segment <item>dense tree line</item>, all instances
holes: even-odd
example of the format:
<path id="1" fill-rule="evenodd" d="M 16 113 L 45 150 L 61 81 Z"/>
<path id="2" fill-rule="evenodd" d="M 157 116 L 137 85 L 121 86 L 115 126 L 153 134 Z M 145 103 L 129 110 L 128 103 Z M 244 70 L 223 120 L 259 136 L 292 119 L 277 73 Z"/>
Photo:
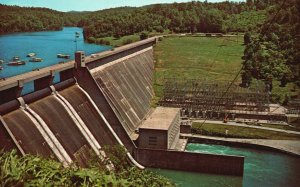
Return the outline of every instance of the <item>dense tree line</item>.
<path id="1" fill-rule="evenodd" d="M 43 31 L 44 30 L 58 30 L 62 29 L 63 23 L 63 13 L 56 11 L 44 8 L 23 8 L 16 6 L 8 6 L 0 4 L 0 34 L 6 33 L 21 32 Z"/>
<path id="2" fill-rule="evenodd" d="M 300 66 L 299 61 L 300 63 L 299 40 L 300 31 L 299 24 L 300 19 L 299 12 L 300 5 L 296 3 L 298 0 L 288 0 L 283 3 L 279 3 L 269 8 L 268 17 L 261 28 L 260 33 L 250 32 L 246 33 L 244 39 L 246 46 L 245 46 L 242 76 L 243 86 L 249 86 L 253 78 L 266 81 L 272 90 L 272 81 L 277 80 L 281 81 L 281 86 L 285 86 L 289 81 L 298 81 L 300 87 L 300 74 L 299 70 Z"/>
<path id="3" fill-rule="evenodd" d="M 262 23 L 265 17 L 265 8 L 268 6 L 264 2 L 263 5 L 257 6 L 258 2 L 249 3 L 239 2 L 241 3 L 227 2 L 215 3 L 199 2 L 193 1 L 195 2 L 184 3 L 162 4 L 151 5 L 139 8 L 132 8 L 126 7 L 95 12 L 89 15 L 89 19 L 81 20 L 85 33 L 86 38 L 92 37 L 96 38 L 110 36 L 118 37 L 145 31 L 152 32 L 150 31 L 162 32 L 166 30 L 176 33 L 184 33 L 188 32 L 192 33 L 199 32 L 221 32 L 238 31 L 243 32 L 248 30 L 251 28 L 256 28 L 257 24 Z"/>
<path id="4" fill-rule="evenodd" d="M 255 28 L 259 24 L 263 22 L 265 17 L 265 10 L 268 4 L 263 1 L 250 1 L 237 3 L 233 2 L 223 2 L 217 3 L 199 2 L 195 1 L 187 3 L 159 4 L 136 8 L 132 7 L 123 7 L 91 12 L 60 12 L 44 8 L 26 8 L 15 6 L 0 5 L 0 33 L 51 30 L 58 30 L 65 26 L 76 26 L 83 27 L 85 39 L 94 38 L 98 38 L 110 36 L 119 37 L 144 31 L 149 32 L 153 31 L 160 32 L 168 31 L 176 33 L 191 32 L 221 32 L 238 31 L 243 32 Z"/>

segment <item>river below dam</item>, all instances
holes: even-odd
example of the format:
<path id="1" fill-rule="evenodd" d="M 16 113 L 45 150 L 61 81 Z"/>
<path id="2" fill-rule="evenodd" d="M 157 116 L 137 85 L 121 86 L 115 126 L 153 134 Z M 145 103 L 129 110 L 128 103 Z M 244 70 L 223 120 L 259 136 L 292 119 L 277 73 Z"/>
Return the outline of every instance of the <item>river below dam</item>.
<path id="1" fill-rule="evenodd" d="M 186 151 L 204 153 L 208 153 L 228 155 L 234 155 L 245 156 L 244 171 L 244 177 L 229 176 L 223 175 L 217 175 L 197 173 L 157 169 L 150 169 L 153 171 L 169 178 L 179 186 L 184 187 L 224 187 L 228 186 L 233 187 L 285 187 L 298 187 L 300 183 L 300 158 L 286 154 L 280 153 L 273 151 L 268 151 L 256 149 L 235 147 L 211 144 L 203 144 L 189 143 L 186 148 Z"/>
<path id="2" fill-rule="evenodd" d="M 84 42 L 83 36 L 83 32 L 82 28 L 74 27 L 65 27 L 60 31 L 50 31 L 36 32 L 16 33 L 10 34 L 0 35 L 0 60 L 4 60 L 4 63 L 0 64 L 3 68 L 0 72 L 0 79 L 11 77 L 16 75 L 50 66 L 61 62 L 68 61 L 74 59 L 74 55 L 75 51 L 80 50 L 85 51 L 86 55 L 111 49 L 111 46 L 106 46 L 91 44 Z M 9 66 L 8 63 L 12 61 L 15 56 L 19 57 L 21 61 L 25 61 L 26 65 L 13 66 Z M 29 62 L 30 58 L 26 55 L 30 53 L 36 53 L 36 57 L 44 59 L 42 62 Z M 30 93 L 33 89 L 33 83 L 28 83 L 23 90 L 22 94 Z M 57 58 L 57 54 L 63 54 L 70 55 L 70 59 Z M 54 82 L 58 82 L 60 77 L 56 76 Z M 78 36 L 80 36 L 77 39 L 76 32 Z"/>

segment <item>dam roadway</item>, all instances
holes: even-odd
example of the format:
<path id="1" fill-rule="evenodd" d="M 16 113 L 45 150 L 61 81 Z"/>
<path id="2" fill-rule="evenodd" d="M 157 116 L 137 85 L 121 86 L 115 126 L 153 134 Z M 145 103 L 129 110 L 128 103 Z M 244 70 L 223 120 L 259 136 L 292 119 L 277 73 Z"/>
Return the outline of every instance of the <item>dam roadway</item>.
<path id="1" fill-rule="evenodd" d="M 6 90 L 13 87 L 21 86 L 25 83 L 49 76 L 54 76 L 54 73 L 62 72 L 63 71 L 74 68 L 75 66 L 75 62 L 74 60 L 66 62 L 62 63 L 61 63 L 44 68 L 34 70 L 34 71 L 7 78 L 2 78 L 0 81 L 0 92 L 4 90 Z M 96 53 L 94 57 L 90 56 L 85 57 L 85 64 L 93 63 L 94 62 L 109 57 L 114 56 L 121 53 L 150 43 L 151 45 L 156 42 L 157 38 L 158 37 L 153 37 L 148 39 L 147 39 L 140 42 L 134 43 L 116 48 L 109 51 L 99 52 L 101 53 Z"/>
<path id="2" fill-rule="evenodd" d="M 1 79 L 0 82 L 0 91 L 6 90 L 14 87 L 21 86 L 26 83 L 32 81 L 48 76 L 54 76 L 54 73 L 63 71 L 69 69 L 74 68 L 75 64 L 75 61 L 70 61 L 68 62 L 67 62 L 50 66 L 45 68 L 39 69 L 37 69 L 34 71 L 26 73 L 11 77 Z"/>

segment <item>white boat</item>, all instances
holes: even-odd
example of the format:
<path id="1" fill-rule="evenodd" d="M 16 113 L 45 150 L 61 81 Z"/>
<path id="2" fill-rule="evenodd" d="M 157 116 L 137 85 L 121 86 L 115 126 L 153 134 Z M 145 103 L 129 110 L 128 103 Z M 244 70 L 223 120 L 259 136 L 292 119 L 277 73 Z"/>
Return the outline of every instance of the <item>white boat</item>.
<path id="1" fill-rule="evenodd" d="M 15 66 L 24 65 L 27 63 L 24 61 L 23 61 L 17 60 L 19 61 L 13 61 L 8 63 L 7 65 L 11 66 Z"/>
<path id="2" fill-rule="evenodd" d="M 62 58 L 69 59 L 70 57 L 70 55 L 64 54 L 57 54 L 57 58 Z"/>
<path id="3" fill-rule="evenodd" d="M 27 57 L 31 57 L 36 56 L 36 53 L 31 53 L 27 54 Z"/>
<path id="4" fill-rule="evenodd" d="M 19 56 L 15 56 L 11 59 L 14 61 L 16 61 L 20 60 L 20 57 Z"/>
<path id="5" fill-rule="evenodd" d="M 3 64 L 4 62 L 4 60 L 0 60 L 0 64 Z"/>
<path id="6" fill-rule="evenodd" d="M 0 68 L 0 70 L 3 70 L 4 69 L 1 65 Z"/>
<path id="7" fill-rule="evenodd" d="M 91 54 L 91 58 L 95 58 L 99 56 L 98 54 Z"/>
<path id="8" fill-rule="evenodd" d="M 33 57 L 28 61 L 33 62 L 42 62 L 44 60 L 41 58 Z"/>

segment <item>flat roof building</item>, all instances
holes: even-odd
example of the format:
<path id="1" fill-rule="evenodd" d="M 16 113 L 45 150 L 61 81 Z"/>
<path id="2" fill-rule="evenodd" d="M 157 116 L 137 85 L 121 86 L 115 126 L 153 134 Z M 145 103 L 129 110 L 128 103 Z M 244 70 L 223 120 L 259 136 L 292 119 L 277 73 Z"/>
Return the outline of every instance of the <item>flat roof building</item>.
<path id="1" fill-rule="evenodd" d="M 180 122 L 180 110 L 181 109 L 177 108 L 157 107 L 154 111 L 144 122 L 139 128 L 139 135 L 138 142 L 139 148 L 159 149 L 163 149 L 165 150 L 170 149 L 174 149 L 179 138 Z"/>

